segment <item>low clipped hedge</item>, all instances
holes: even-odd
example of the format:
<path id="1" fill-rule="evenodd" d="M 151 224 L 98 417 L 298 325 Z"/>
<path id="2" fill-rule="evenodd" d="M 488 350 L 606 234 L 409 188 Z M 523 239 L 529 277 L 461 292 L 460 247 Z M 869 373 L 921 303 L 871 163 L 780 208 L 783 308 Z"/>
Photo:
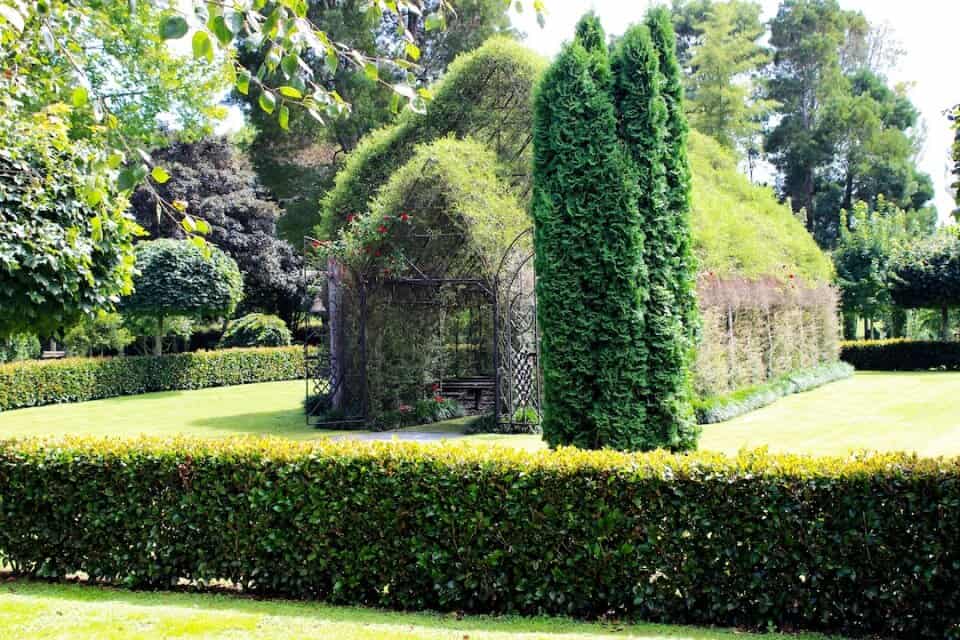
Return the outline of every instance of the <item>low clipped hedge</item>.
<path id="1" fill-rule="evenodd" d="M 200 389 L 210 387 L 295 379 L 304 377 L 305 367 L 302 347 L 241 349 L 175 354 L 156 357 L 76 358 L 59 360 L 22 362 L 0 365 L 0 410 L 83 401 L 160 391 Z"/>
<path id="2" fill-rule="evenodd" d="M 960 461 L 885 455 L 818 459 L 753 453 L 730 459 L 714 453 L 685 456 L 564 450 L 534 454 L 497 447 L 340 442 L 303 443 L 275 440 L 140 440 L 0 441 L 0 560 L 19 573 L 54 579 L 82 571 L 95 581 L 135 587 L 168 587 L 185 578 L 200 586 L 223 580 L 255 593 L 402 609 L 639 618 L 653 621 L 764 628 L 811 629 L 904 638 L 960 638 Z"/>
<path id="3" fill-rule="evenodd" d="M 855 372 L 855 368 L 846 362 L 834 362 L 803 370 L 793 372 L 765 384 L 746 388 L 730 394 L 697 400 L 694 403 L 698 424 L 711 424 L 724 422 L 769 405 L 784 397 L 811 390 L 835 381 L 851 377 Z"/>
<path id="4" fill-rule="evenodd" d="M 853 365 L 859 370 L 890 371 L 954 370 L 960 370 L 960 342 L 917 341 L 898 339 L 887 340 L 843 342 L 841 348 L 841 359 Z"/>

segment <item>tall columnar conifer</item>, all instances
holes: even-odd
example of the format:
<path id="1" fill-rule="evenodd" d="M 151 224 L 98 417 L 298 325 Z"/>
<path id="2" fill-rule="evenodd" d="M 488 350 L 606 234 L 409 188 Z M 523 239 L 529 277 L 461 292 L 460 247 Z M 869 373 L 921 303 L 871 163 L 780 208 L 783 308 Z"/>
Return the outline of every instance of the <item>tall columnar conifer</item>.
<path id="1" fill-rule="evenodd" d="M 650 279 L 650 297 L 647 309 L 647 342 L 649 369 L 648 418 L 652 428 L 661 435 L 665 447 L 682 450 L 694 449 L 699 435 L 691 404 L 690 366 L 700 323 L 695 288 L 696 266 L 692 248 L 690 213 L 691 171 L 687 154 L 688 126 L 684 112 L 681 70 L 676 55 L 676 39 L 669 10 L 660 6 L 648 12 L 646 23 L 659 66 L 659 88 L 666 110 L 665 144 L 661 155 L 666 184 L 664 207 L 648 218 L 646 256 Z M 643 145 L 637 147 L 629 135 L 624 139 L 634 158 L 645 152 Z"/>
<path id="2" fill-rule="evenodd" d="M 617 120 L 608 81 L 610 73 L 604 47 L 587 50 L 579 40 L 566 46 L 539 83 L 535 99 L 533 216 L 535 224 L 538 312 L 542 338 L 541 350 L 544 381 L 543 431 L 548 444 L 598 448 L 642 449 L 648 446 L 645 434 L 645 373 L 642 306 L 642 232 L 636 206 L 636 181 L 617 135 Z"/>

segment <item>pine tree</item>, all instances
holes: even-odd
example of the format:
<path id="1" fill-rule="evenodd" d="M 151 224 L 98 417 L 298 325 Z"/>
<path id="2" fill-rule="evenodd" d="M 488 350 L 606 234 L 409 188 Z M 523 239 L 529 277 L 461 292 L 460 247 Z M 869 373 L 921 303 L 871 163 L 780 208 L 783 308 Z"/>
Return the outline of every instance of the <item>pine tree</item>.
<path id="1" fill-rule="evenodd" d="M 690 369 L 699 322 L 695 287 L 696 267 L 691 245 L 690 212 L 691 171 L 687 154 L 688 128 L 684 111 L 681 72 L 676 55 L 676 41 L 669 10 L 661 7 L 649 11 L 646 23 L 659 68 L 659 90 L 666 108 L 665 137 L 661 156 L 666 185 L 665 197 L 660 208 L 647 219 L 645 257 L 650 280 L 650 295 L 647 307 L 648 396 L 647 411 L 650 429 L 659 434 L 664 446 L 676 450 L 695 449 L 700 430 L 695 421 L 691 401 L 692 387 Z M 626 144 L 636 162 L 641 162 L 650 151 L 646 142 L 636 140 L 624 127 Z M 641 74 L 628 74 L 620 93 L 629 93 L 630 78 Z M 633 36 L 639 44 L 643 36 Z"/>
<path id="2" fill-rule="evenodd" d="M 543 431 L 549 445 L 573 445 L 585 448 L 647 449 L 645 434 L 645 374 L 642 305 L 642 232 L 636 208 L 636 181 L 617 135 L 617 121 L 611 94 L 603 80 L 604 67 L 609 78 L 609 61 L 605 62 L 598 47 L 588 52 L 579 40 L 566 46 L 541 80 L 535 99 L 533 216 L 535 224 L 538 314 L 542 337 L 541 354 L 544 379 Z"/>

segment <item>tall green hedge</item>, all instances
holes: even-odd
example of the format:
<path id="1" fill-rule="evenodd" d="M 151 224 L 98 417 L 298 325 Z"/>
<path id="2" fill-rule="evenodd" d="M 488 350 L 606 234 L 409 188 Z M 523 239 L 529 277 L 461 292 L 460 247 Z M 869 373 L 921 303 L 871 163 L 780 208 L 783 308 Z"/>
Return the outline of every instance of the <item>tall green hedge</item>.
<path id="1" fill-rule="evenodd" d="M 225 579 L 256 593 L 403 609 L 643 618 L 651 621 L 763 628 L 810 629 L 914 639 L 960 638 L 960 462 L 893 455 L 836 459 L 745 454 L 733 459 L 707 453 L 680 457 L 659 453 L 639 455 L 572 450 L 534 454 L 502 449 L 406 444 L 331 442 L 313 444 L 274 440 L 78 441 L 0 443 L 0 561 L 25 574 L 55 578 L 82 571 L 94 580 L 137 587 L 169 587 L 182 578 L 204 584 Z"/>
<path id="2" fill-rule="evenodd" d="M 304 377 L 305 368 L 302 346 L 285 348 L 241 349 L 189 353 L 152 357 L 80 358 L 59 360 L 24 362 L 0 365 L 0 410 L 83 401 L 160 391 L 197 389 L 211 387 L 296 379 Z"/>
<path id="3" fill-rule="evenodd" d="M 645 432 L 645 370 L 641 284 L 644 280 L 642 255 L 643 241 L 632 173 L 617 137 L 615 108 L 607 86 L 611 71 L 604 50 L 587 51 L 578 40 L 566 46 L 541 80 L 535 95 L 534 154 L 532 212 L 535 224 L 535 259 L 543 377 L 543 433 L 549 444 L 630 449 L 652 448 Z"/>

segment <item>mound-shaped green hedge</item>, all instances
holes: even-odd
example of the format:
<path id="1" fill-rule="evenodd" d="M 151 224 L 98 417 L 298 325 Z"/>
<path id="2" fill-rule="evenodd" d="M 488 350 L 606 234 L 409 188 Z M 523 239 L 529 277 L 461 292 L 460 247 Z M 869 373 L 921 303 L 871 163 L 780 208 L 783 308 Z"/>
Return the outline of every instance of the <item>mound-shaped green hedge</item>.
<path id="1" fill-rule="evenodd" d="M 755 453 L 733 458 L 712 454 L 681 456 L 565 450 L 532 454 L 497 448 L 342 442 L 309 443 L 226 439 L 216 441 L 74 440 L 63 442 L 0 442 L 0 562 L 21 573 L 53 579 L 84 571 L 91 580 L 138 587 L 172 587 L 182 578 L 202 585 L 225 579 L 249 592 L 402 609 L 643 618 L 654 621 L 760 628 L 825 629 L 857 635 L 940 640 L 960 635 L 960 631 L 960 462 L 895 455 L 816 459 Z"/>

